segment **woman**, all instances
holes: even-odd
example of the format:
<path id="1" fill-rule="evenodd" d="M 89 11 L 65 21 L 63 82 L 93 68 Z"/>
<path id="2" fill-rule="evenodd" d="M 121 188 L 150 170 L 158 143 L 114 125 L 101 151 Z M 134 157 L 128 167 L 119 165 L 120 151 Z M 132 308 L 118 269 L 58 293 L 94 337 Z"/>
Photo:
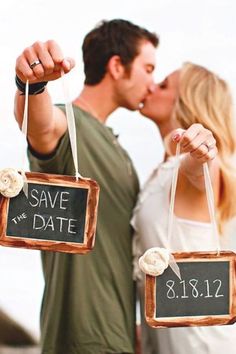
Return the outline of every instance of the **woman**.
<path id="1" fill-rule="evenodd" d="M 135 230 L 134 245 L 134 275 L 137 282 L 141 301 L 142 323 L 142 335 L 141 339 L 143 354 L 218 354 L 224 351 L 228 354 L 236 353 L 235 339 L 236 333 L 236 326 L 224 326 L 154 329 L 147 326 L 143 315 L 144 309 L 144 276 L 138 268 L 138 258 L 150 247 L 164 247 L 169 248 L 173 251 L 209 251 L 216 250 L 217 244 L 216 240 L 212 235 L 212 230 L 207 203 L 203 171 L 203 163 L 207 161 L 213 186 L 220 245 L 222 249 L 230 249 L 230 240 L 226 233 L 227 224 L 236 213 L 236 186 L 231 159 L 235 152 L 235 136 L 233 124 L 231 95 L 227 84 L 217 76 L 203 67 L 190 63 L 185 63 L 181 69 L 172 73 L 160 84 L 156 86 L 154 91 L 146 100 L 141 113 L 155 122 L 159 129 L 165 146 L 165 156 L 164 161 L 153 173 L 145 185 L 133 214 L 132 223 Z M 173 224 L 173 233 L 168 244 L 167 239 L 167 232 L 171 179 L 176 162 L 175 151 L 178 142 L 181 150 L 180 165 L 175 200 Z"/>

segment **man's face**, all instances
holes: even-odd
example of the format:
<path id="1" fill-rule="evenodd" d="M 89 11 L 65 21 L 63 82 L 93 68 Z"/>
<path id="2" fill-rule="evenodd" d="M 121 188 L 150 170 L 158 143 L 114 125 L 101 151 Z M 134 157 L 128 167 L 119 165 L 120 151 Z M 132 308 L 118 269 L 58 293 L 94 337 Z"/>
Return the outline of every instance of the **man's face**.
<path id="1" fill-rule="evenodd" d="M 137 110 L 145 99 L 152 89 L 154 84 L 153 77 L 153 73 L 155 66 L 155 47 L 149 42 L 145 41 L 140 44 L 140 52 L 135 58 L 131 65 L 130 72 L 125 71 L 122 78 L 118 80 L 116 90 L 117 97 L 117 101 L 120 107 L 124 107 L 130 110 Z"/>

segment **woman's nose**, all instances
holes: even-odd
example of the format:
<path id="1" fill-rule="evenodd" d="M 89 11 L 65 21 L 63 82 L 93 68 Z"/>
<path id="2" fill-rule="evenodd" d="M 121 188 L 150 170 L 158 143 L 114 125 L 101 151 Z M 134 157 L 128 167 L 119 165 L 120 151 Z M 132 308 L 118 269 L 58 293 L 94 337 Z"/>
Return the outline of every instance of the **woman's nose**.
<path id="1" fill-rule="evenodd" d="M 149 92 L 152 93 L 155 91 L 156 85 L 157 84 L 153 83 L 149 86 Z"/>

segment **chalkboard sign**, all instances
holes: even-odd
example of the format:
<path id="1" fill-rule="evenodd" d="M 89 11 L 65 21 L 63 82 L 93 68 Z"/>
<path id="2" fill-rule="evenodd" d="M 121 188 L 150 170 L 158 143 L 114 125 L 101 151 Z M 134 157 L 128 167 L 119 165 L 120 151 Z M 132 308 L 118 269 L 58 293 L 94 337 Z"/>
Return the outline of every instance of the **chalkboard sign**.
<path id="1" fill-rule="evenodd" d="M 181 279 L 179 279 L 169 266 L 161 276 L 156 277 L 150 276 L 146 276 L 145 299 L 146 320 L 150 326 L 155 327 L 199 326 L 208 325 L 230 324 L 236 321 L 235 279 L 235 254 L 232 252 L 221 252 L 219 256 L 214 252 L 198 252 L 186 253 L 173 253 L 180 269 Z"/>
<path id="2" fill-rule="evenodd" d="M 27 173 L 28 187 L 28 199 L 22 190 L 19 195 L 13 198 L 5 198 L 1 196 L 0 203 L 1 218 L 0 225 L 0 245 L 6 246 L 21 247 L 75 253 L 85 253 L 92 249 L 94 245 L 97 214 L 98 198 L 99 188 L 96 182 L 89 179 L 80 179 L 77 182 L 74 177 L 48 174 L 34 173 Z"/>

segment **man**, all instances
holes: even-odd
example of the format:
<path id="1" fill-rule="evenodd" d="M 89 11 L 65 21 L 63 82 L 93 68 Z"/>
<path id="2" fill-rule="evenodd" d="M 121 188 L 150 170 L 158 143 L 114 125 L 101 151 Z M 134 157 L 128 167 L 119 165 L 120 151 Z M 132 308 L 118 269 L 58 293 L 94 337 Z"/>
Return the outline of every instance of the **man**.
<path id="1" fill-rule="evenodd" d="M 100 186 L 100 196 L 95 248 L 92 252 L 84 256 L 44 252 L 42 256 L 45 285 L 41 316 L 42 340 L 43 353 L 52 354 L 75 354 L 134 353 L 135 331 L 135 298 L 132 277 L 131 230 L 129 224 L 133 207 L 135 203 L 138 190 L 138 181 L 129 157 L 119 144 L 111 129 L 104 125 L 110 113 L 119 107 L 124 107 L 130 110 L 137 110 L 152 88 L 155 63 L 155 49 L 159 43 L 156 35 L 125 20 L 102 21 L 103 22 L 86 35 L 83 45 L 83 54 L 85 77 L 85 84 L 79 96 L 73 102 L 76 124 L 78 147 L 79 170 L 82 175 L 95 179 Z M 16 94 L 15 111 L 17 121 L 21 124 L 23 114 L 25 85 L 27 78 L 30 83 L 28 136 L 30 165 L 33 171 L 74 175 L 74 170 L 69 141 L 64 107 L 53 106 L 49 94 L 46 89 L 46 82 L 60 77 L 62 68 L 66 74 L 74 67 L 74 61 L 70 58 L 65 59 L 58 45 L 53 40 L 44 43 L 38 42 L 25 49 L 16 62 L 16 81 L 18 89 Z"/>

